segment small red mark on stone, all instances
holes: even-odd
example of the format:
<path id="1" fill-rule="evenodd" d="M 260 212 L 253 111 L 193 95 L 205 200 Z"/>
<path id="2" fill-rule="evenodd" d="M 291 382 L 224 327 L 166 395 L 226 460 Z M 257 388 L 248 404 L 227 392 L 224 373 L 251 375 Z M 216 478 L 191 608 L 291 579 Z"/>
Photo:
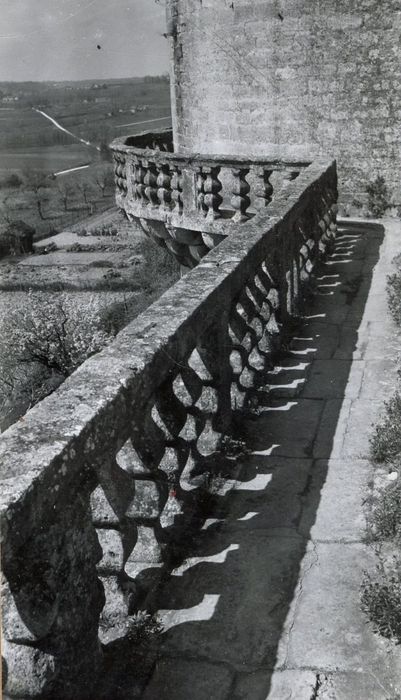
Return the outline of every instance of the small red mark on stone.
<path id="1" fill-rule="evenodd" d="M 176 492 L 175 490 L 171 490 L 170 492 L 170 496 L 172 497 L 176 497 Z"/>

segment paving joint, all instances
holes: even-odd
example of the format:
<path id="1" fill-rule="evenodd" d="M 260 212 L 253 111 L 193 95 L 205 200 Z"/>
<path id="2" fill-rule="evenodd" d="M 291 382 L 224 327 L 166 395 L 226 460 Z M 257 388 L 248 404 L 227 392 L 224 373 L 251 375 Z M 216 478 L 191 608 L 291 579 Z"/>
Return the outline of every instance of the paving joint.
<path id="1" fill-rule="evenodd" d="M 291 641 L 292 632 L 296 622 L 298 609 L 303 593 L 304 582 L 313 568 L 319 564 L 319 556 L 317 550 L 316 544 L 311 537 L 309 541 L 312 545 L 312 549 L 314 556 L 314 558 L 304 572 L 301 568 L 295 601 L 292 621 L 287 633 L 286 650 L 285 658 L 283 668 L 286 669 L 289 656 L 289 652 Z"/>

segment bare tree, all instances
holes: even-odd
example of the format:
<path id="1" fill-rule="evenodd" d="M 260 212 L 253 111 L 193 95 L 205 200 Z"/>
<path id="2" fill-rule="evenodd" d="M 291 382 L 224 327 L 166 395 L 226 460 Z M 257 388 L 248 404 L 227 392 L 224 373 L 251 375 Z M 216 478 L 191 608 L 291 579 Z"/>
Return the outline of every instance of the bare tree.
<path id="1" fill-rule="evenodd" d="M 16 404 L 25 406 L 22 413 L 56 387 L 86 359 L 97 352 L 111 340 L 114 334 L 112 329 L 108 326 L 104 310 L 105 300 L 103 295 L 89 295 L 84 304 L 78 305 L 73 295 L 64 292 L 49 294 L 30 290 L 25 296 L 23 306 L 9 310 L 0 321 L 0 423 L 6 405 L 11 412 Z"/>
<path id="2" fill-rule="evenodd" d="M 89 198 L 93 191 L 93 184 L 88 177 L 80 177 L 77 181 L 77 188 L 82 195 L 85 203 L 89 208 L 93 209 L 93 202 Z"/>
<path id="3" fill-rule="evenodd" d="M 16 211 L 12 199 L 10 195 L 6 195 L 8 196 L 3 197 L 1 204 L 0 213 L 0 221 L 3 223 L 8 225 L 12 223 L 15 218 Z"/>
<path id="4" fill-rule="evenodd" d="M 102 328 L 99 295 L 91 295 L 84 305 L 77 308 L 74 298 L 70 294 L 62 292 L 51 295 L 30 290 L 22 308 L 9 315 L 4 330 L 8 344 L 12 346 L 14 360 L 22 364 L 39 363 L 47 369 L 68 376 L 82 361 L 101 348 L 107 341 L 110 335 Z"/>
<path id="5" fill-rule="evenodd" d="M 32 170 L 29 169 L 25 171 L 25 180 L 27 189 L 31 190 L 34 194 L 35 203 L 41 220 L 45 220 L 46 218 L 43 211 L 44 204 L 48 202 L 49 197 L 46 191 L 49 187 L 50 183 L 49 177 L 42 171 Z"/>
<path id="6" fill-rule="evenodd" d="M 73 185 L 69 182 L 67 182 L 62 179 L 58 178 L 57 181 L 57 188 L 64 207 L 64 211 L 68 211 L 68 202 L 70 197 L 73 196 L 74 190 Z"/>
<path id="7" fill-rule="evenodd" d="M 107 188 L 114 188 L 114 176 L 111 167 L 108 165 L 104 165 L 97 169 L 95 175 L 95 182 L 97 186 L 101 191 L 103 197 L 105 197 L 105 193 Z"/>

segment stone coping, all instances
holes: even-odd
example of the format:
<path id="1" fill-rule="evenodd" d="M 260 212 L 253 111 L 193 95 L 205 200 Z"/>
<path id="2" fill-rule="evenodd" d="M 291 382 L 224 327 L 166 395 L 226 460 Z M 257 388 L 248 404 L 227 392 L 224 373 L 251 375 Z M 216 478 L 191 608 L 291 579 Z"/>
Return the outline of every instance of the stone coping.
<path id="1" fill-rule="evenodd" d="M 170 162 L 179 164 L 189 167 L 195 167 L 200 164 L 204 166 L 219 165 L 223 167 L 234 167 L 269 166 L 276 170 L 281 170 L 291 168 L 306 168 L 313 162 L 312 160 L 280 159 L 269 156 L 249 155 L 245 156 L 220 154 L 183 153 L 159 150 L 141 145 L 146 141 L 150 142 L 153 137 L 160 142 L 165 134 L 167 141 L 172 135 L 171 129 L 164 129 L 157 132 L 143 132 L 134 136 L 117 137 L 110 145 L 112 151 L 136 156 L 153 161 Z M 126 143 L 131 140 L 139 145 Z"/>

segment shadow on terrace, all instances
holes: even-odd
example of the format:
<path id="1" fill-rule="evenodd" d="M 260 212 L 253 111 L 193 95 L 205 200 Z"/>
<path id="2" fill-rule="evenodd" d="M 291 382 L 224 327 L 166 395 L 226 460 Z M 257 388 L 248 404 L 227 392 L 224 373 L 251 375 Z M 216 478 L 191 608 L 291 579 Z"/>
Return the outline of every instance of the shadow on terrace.
<path id="1" fill-rule="evenodd" d="M 208 666 L 224 666 L 224 678 L 216 680 L 221 697 L 235 680 L 232 675 L 240 668 L 270 670 L 278 639 L 305 546 L 309 517 L 316 505 L 301 508 L 310 491 L 314 499 L 313 474 L 324 474 L 324 464 L 310 461 L 329 454 L 315 452 L 326 431 L 326 446 L 331 443 L 343 391 L 333 401 L 312 394 L 321 383 L 312 374 L 302 390 L 305 369 L 319 343 L 341 349 L 334 324 L 344 322 L 354 335 L 369 284 L 359 279 L 364 263 L 350 258 L 360 234 L 344 238 L 322 273 L 317 307 L 286 358 L 272 371 L 278 346 L 287 336 L 315 264 L 331 250 L 336 230 L 336 170 L 334 162 L 315 161 L 244 226 L 234 226 L 229 236 L 100 353 L 87 361 L 55 392 L 2 435 L 0 453 L 3 464 L 2 501 L 3 569 L 5 576 L 3 615 L 7 679 L 6 692 L 12 697 L 45 697 L 59 700 L 137 698 L 153 667 L 152 655 L 137 651 L 123 640 L 138 609 L 160 609 L 165 628 L 161 652 L 167 660 L 159 665 L 145 692 L 150 697 L 186 697 L 207 692 L 195 676 L 209 677 Z M 209 518 L 225 519 L 224 524 L 209 522 L 185 553 L 190 565 L 173 562 L 174 546 L 188 539 L 188 524 L 196 520 L 197 503 L 201 494 L 209 495 Z M 251 454 L 237 462 L 217 449 L 230 424 L 233 410 Z M 195 652 L 208 671 L 199 666 L 188 674 L 193 681 L 190 694 L 184 684 L 185 658 L 192 659 Z M 335 390 L 347 380 L 349 354 L 335 371 Z M 256 388 L 260 415 L 247 419 Z M 351 265 L 357 269 L 341 289 L 336 283 Z M 180 665 L 169 675 L 167 658 L 180 656 Z M 99 670 L 104 669 L 99 691 L 93 689 Z M 182 567 L 167 581 L 172 565 Z M 142 667 L 142 679 L 129 675 Z M 218 557 L 195 563 L 193 557 Z M 291 396 L 294 389 L 302 389 L 297 399 Z M 355 298 L 355 306 L 350 311 L 347 302 Z M 280 384 L 268 393 L 265 387 Z M 290 437 L 282 431 L 290 425 Z M 334 389 L 326 379 L 328 393 Z M 319 424 L 319 439 L 313 442 Z"/>
<path id="2" fill-rule="evenodd" d="M 253 415 L 237 413 L 235 435 L 245 441 L 248 454 L 233 459 L 240 472 L 235 481 L 229 473 L 215 484 L 215 493 L 208 516 L 199 532 L 190 539 L 185 560 L 148 602 L 150 609 L 157 610 L 165 630 L 146 653 L 133 650 L 128 641 L 121 640 L 110 645 L 106 652 L 106 675 L 102 698 L 115 700 L 141 697 L 145 700 L 239 700 L 247 698 L 266 700 L 269 694 L 271 674 L 275 667 L 285 667 L 288 651 L 282 629 L 296 590 L 300 566 L 316 516 L 330 456 L 337 456 L 333 444 L 351 366 L 358 339 L 358 331 L 384 231 L 379 225 L 343 222 L 339 229 L 334 251 L 316 270 L 316 294 L 296 334 L 257 393 L 258 410 Z M 332 505 L 342 517 L 340 503 Z M 347 401 L 352 397 L 352 389 L 347 390 Z"/>

